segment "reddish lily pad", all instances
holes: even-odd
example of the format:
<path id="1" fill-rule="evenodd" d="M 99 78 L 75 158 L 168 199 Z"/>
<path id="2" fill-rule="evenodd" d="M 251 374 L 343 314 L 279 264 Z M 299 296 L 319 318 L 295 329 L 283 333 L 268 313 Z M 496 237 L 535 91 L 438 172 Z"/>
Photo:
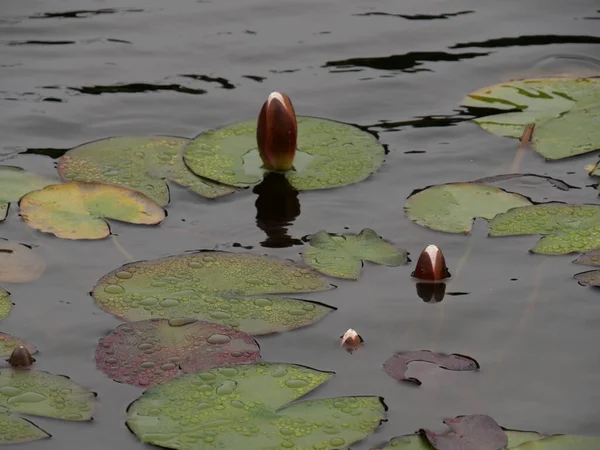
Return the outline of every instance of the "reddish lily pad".
<path id="1" fill-rule="evenodd" d="M 20 346 L 24 346 L 32 355 L 37 353 L 37 349 L 34 345 L 27 342 L 17 337 L 4 333 L 0 332 L 0 357 L 10 356 L 15 347 Z"/>
<path id="2" fill-rule="evenodd" d="M 445 420 L 444 423 L 450 427 L 452 431 L 442 434 L 438 434 L 425 429 L 420 430 L 436 450 L 500 450 L 505 449 L 508 444 L 508 438 L 504 430 L 491 417 L 484 415 L 469 415 L 467 416 L 459 416 L 453 419 Z"/>
<path id="3" fill-rule="evenodd" d="M 10 299 L 10 293 L 0 287 L 0 320 L 6 318 L 9 314 L 12 308 L 13 304 Z"/>
<path id="4" fill-rule="evenodd" d="M 34 281 L 40 277 L 44 272 L 46 268 L 46 264 L 43 258 L 33 251 L 30 246 L 0 238 L 0 282 L 13 282 L 18 283 Z"/>
<path id="5" fill-rule="evenodd" d="M 600 266 L 600 249 L 596 249 L 583 254 L 579 256 L 579 257 L 572 261 L 574 264 L 594 266 Z"/>
<path id="6" fill-rule="evenodd" d="M 260 360 L 260 349 L 258 343 L 246 333 L 224 325 L 189 319 L 152 319 L 120 325 L 111 334 L 99 340 L 96 350 L 96 366 L 115 381 L 142 387 L 146 387 L 165 382 L 182 372 L 190 372 L 222 366 L 229 366 L 252 363 Z"/>
<path id="7" fill-rule="evenodd" d="M 437 364 L 440 368 L 453 371 L 474 371 L 479 369 L 479 363 L 474 359 L 465 355 L 436 353 L 426 350 L 413 351 L 397 354 L 388 359 L 384 364 L 384 368 L 387 374 L 399 381 L 406 381 L 421 385 L 421 381 L 416 378 L 406 376 L 406 372 L 408 364 L 415 361 L 427 362 Z"/>

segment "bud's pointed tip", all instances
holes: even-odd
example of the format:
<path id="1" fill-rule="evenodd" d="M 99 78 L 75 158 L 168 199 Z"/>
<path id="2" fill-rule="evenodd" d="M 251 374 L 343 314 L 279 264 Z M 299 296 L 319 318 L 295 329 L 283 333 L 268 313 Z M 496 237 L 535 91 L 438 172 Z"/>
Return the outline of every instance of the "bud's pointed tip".
<path id="1" fill-rule="evenodd" d="M 444 256 L 440 249 L 435 245 L 431 244 L 426 247 L 420 255 L 416 265 L 415 270 L 412 275 L 415 278 L 428 281 L 438 281 L 443 280 L 451 276 L 447 268 Z"/>
<path id="2" fill-rule="evenodd" d="M 7 361 L 9 362 L 12 367 L 28 367 L 32 365 L 35 361 L 28 349 L 25 346 L 21 345 L 15 348 Z"/>
<path id="3" fill-rule="evenodd" d="M 362 338 L 354 329 L 350 328 L 344 334 L 341 338 L 341 346 L 346 347 L 357 347 L 361 345 L 364 341 Z"/>

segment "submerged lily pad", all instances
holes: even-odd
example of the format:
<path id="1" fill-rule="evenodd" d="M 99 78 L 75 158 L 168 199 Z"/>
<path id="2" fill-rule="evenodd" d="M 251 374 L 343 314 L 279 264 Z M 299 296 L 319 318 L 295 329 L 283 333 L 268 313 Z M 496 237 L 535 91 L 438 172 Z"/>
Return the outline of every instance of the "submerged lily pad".
<path id="1" fill-rule="evenodd" d="M 10 299 L 10 295 L 7 291 L 0 287 L 0 320 L 6 318 L 9 314 L 12 308 L 13 304 Z"/>
<path id="2" fill-rule="evenodd" d="M 189 372 L 208 369 L 220 366 L 229 366 L 252 363 L 260 359 L 260 349 L 258 343 L 244 332 L 219 324 L 188 319 L 151 319 L 120 325 L 110 334 L 98 342 L 95 355 L 97 367 L 115 381 L 143 387 L 161 383 L 178 375 L 180 371 Z"/>
<path id="3" fill-rule="evenodd" d="M 44 273 L 46 266 L 44 259 L 36 253 L 27 245 L 0 238 L 0 281 L 5 282 L 17 282 L 19 283 L 32 281 L 37 279 Z"/>
<path id="4" fill-rule="evenodd" d="M 497 215 L 516 207 L 531 205 L 530 200 L 520 194 L 508 192 L 497 187 L 474 183 L 449 183 L 429 187 L 411 194 L 406 201 L 404 208 L 406 215 L 413 221 L 420 225 L 434 230 L 455 233 L 468 233 L 471 229 L 475 218 L 492 219 Z"/>
<path id="5" fill-rule="evenodd" d="M 366 228 L 356 235 L 342 235 L 332 234 L 322 231 L 312 235 L 307 248 L 302 255 L 304 262 L 320 272 L 330 276 L 349 279 L 358 279 L 364 260 L 388 266 L 397 266 L 408 263 L 408 253 L 404 250 L 399 250 L 383 240 L 374 230 Z"/>
<path id="6" fill-rule="evenodd" d="M 590 251 L 579 256 L 579 257 L 572 261 L 574 264 L 585 265 L 596 266 L 600 266 L 600 248 L 595 250 Z"/>
<path id="7" fill-rule="evenodd" d="M 441 434 L 435 433 L 428 430 L 420 430 L 436 450 L 500 450 L 505 449 L 508 444 L 508 438 L 502 428 L 496 423 L 494 419 L 487 415 L 477 415 L 461 416 L 443 421 L 452 431 Z"/>
<path id="8" fill-rule="evenodd" d="M 230 186 L 225 186 L 197 176 L 185 166 L 182 156 L 183 150 L 190 140 L 182 137 L 160 136 L 133 136 L 131 137 L 113 137 L 90 142 L 70 150 L 59 159 L 58 172 L 65 181 L 88 182 L 95 182 L 120 186 L 141 192 L 162 206 L 169 204 L 169 189 L 164 180 L 172 181 L 198 194 L 208 198 L 214 198 L 232 193 L 236 190 Z"/>
<path id="9" fill-rule="evenodd" d="M 576 205 L 556 203 L 548 203 L 517 208 L 497 216 L 489 223 L 489 236 L 542 235 L 542 237 L 530 252 L 551 255 L 559 255 L 574 252 L 585 252 L 593 249 L 600 248 L 600 205 Z"/>
<path id="10" fill-rule="evenodd" d="M 333 188 L 360 182 L 375 172 L 383 162 L 385 150 L 374 136 L 354 126 L 330 120 L 304 116 L 297 116 L 297 127 L 298 131 L 297 148 L 293 169 L 284 173 L 291 184 L 296 190 L 307 190 Z M 256 119 L 232 124 L 222 128 L 205 132 L 196 137 L 184 150 L 184 159 L 189 168 L 198 175 L 224 184 L 241 187 L 250 186 L 261 181 L 265 172 L 257 149 L 256 136 Z"/>
<path id="11" fill-rule="evenodd" d="M 127 413 L 127 426 L 142 442 L 173 449 L 186 450 L 209 448 L 258 450 L 281 448 L 301 448 L 344 449 L 371 434 L 384 418 L 386 408 L 380 397 L 342 397 L 304 401 L 288 404 L 313 390 L 331 378 L 334 374 L 292 364 L 260 363 L 260 364 L 225 367 L 182 375 L 147 390 L 129 406 Z"/>
<path id="12" fill-rule="evenodd" d="M 11 201 L 17 201 L 26 194 L 52 184 L 56 184 L 60 182 L 50 179 L 25 170 L 19 167 L 11 166 L 0 166 L 0 221 L 5 221 Z"/>
<path id="13" fill-rule="evenodd" d="M 93 289 L 92 296 L 100 307 L 122 319 L 132 321 L 154 318 L 175 318 L 186 317 L 209 321 L 235 327 L 250 334 L 256 335 L 288 330 L 311 324 L 321 319 L 335 308 L 322 304 L 294 298 L 273 297 L 264 294 L 279 294 L 322 291 L 332 288 L 327 280 L 314 271 L 298 267 L 292 262 L 271 257 L 248 254 L 208 251 L 198 251 L 159 259 L 128 264 L 104 276 Z"/>
<path id="14" fill-rule="evenodd" d="M 589 270 L 591 271 L 586 271 L 575 274 L 573 277 L 579 284 L 583 286 L 587 286 L 600 287 L 600 270 Z"/>
<path id="15" fill-rule="evenodd" d="M 34 345 L 27 342 L 17 337 L 4 333 L 0 332 L 0 356 L 2 357 L 6 356 L 6 357 L 10 356 L 15 347 L 20 346 L 24 346 L 32 355 L 37 353 L 37 349 Z"/>
<path id="16" fill-rule="evenodd" d="M 426 350 L 420 350 L 401 353 L 398 353 L 387 360 L 384 364 L 384 369 L 387 374 L 393 378 L 400 381 L 408 381 L 421 386 L 421 381 L 416 378 L 406 376 L 406 372 L 408 364 L 415 361 L 433 363 L 444 369 L 454 371 L 475 371 L 480 368 L 479 363 L 474 359 L 465 355 L 436 353 Z"/>
<path id="17" fill-rule="evenodd" d="M 22 198 L 20 204 L 21 215 L 28 225 L 40 231 L 51 233 L 58 237 L 66 239 L 101 239 L 110 235 L 110 228 L 108 224 L 103 218 L 138 224 L 153 225 L 160 223 L 165 217 L 165 210 L 152 200 L 139 192 L 116 186 L 93 183 L 69 183 L 50 186 L 40 190 L 29 193 Z"/>
<path id="18" fill-rule="evenodd" d="M 0 369 L 0 444 L 30 441 L 50 437 L 46 432 L 38 428 L 30 422 L 10 413 L 18 413 L 74 421 L 91 421 L 95 406 L 95 394 L 72 381 L 67 377 L 40 371 L 5 369 Z"/>

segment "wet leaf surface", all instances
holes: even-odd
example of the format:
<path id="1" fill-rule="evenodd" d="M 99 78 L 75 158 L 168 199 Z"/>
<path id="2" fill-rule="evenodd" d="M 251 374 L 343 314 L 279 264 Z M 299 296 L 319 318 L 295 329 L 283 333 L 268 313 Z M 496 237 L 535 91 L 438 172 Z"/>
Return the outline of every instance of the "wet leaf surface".
<path id="1" fill-rule="evenodd" d="M 585 265 L 596 266 L 600 266 L 600 248 L 595 250 L 590 251 L 581 255 L 573 261 L 574 264 Z"/>
<path id="2" fill-rule="evenodd" d="M 0 286 L 0 320 L 6 318 L 9 314 L 13 306 L 13 304 L 10 299 L 10 294 Z"/>
<path id="3" fill-rule="evenodd" d="M 586 252 L 600 247 L 600 205 L 575 205 L 556 203 L 548 203 L 517 208 L 495 217 L 489 224 L 489 236 L 533 235 L 538 234 L 543 236 L 530 252 L 551 255 L 559 255 L 574 252 Z"/>
<path id="4" fill-rule="evenodd" d="M 308 245 L 302 255 L 304 262 L 320 272 L 330 276 L 349 279 L 358 279 L 364 261 L 369 261 L 375 263 L 394 267 L 408 263 L 408 253 L 404 250 L 399 250 L 385 241 L 373 230 L 366 228 L 356 235 L 342 235 L 332 234 L 322 231 L 312 235 Z"/>
<path id="5" fill-rule="evenodd" d="M 17 201 L 27 193 L 37 190 L 49 185 L 59 183 L 59 180 L 54 180 L 26 171 L 19 167 L 11 166 L 0 166 L 0 222 L 5 220 L 11 202 Z"/>
<path id="6" fill-rule="evenodd" d="M 169 189 L 164 180 L 172 181 L 205 197 L 214 198 L 232 193 L 236 190 L 229 186 L 220 185 L 197 176 L 186 167 L 182 158 L 182 151 L 190 140 L 182 137 L 158 136 L 133 136 L 131 137 L 113 137 L 87 143 L 68 151 L 58 162 L 58 172 L 64 180 L 79 182 L 95 182 L 120 186 L 141 192 L 163 207 L 169 203 Z"/>
<path id="7" fill-rule="evenodd" d="M 27 245 L 0 238 L 0 282 L 11 282 L 20 283 L 33 281 L 39 278 L 44 272 L 46 268 L 46 264 L 43 258 L 36 253 Z"/>
<path id="8" fill-rule="evenodd" d="M 600 437 L 583 436 L 561 435 L 556 435 L 537 440 L 526 442 L 519 446 L 515 447 L 515 450 L 597 450 L 600 446 Z"/>
<path id="9" fill-rule="evenodd" d="M 351 125 L 324 119 L 302 116 L 297 116 L 298 138 L 293 170 L 285 172 L 291 185 L 298 190 L 308 190 L 334 188 L 362 181 L 376 171 L 383 162 L 385 150 L 373 135 Z M 184 150 L 184 159 L 189 168 L 198 175 L 224 184 L 241 187 L 253 185 L 262 180 L 264 173 L 256 142 L 256 120 L 233 123 L 222 128 L 205 132 L 196 137 Z"/>
<path id="10" fill-rule="evenodd" d="M 46 439 L 52 436 L 31 422 L 7 411 L 8 410 L 0 410 L 0 431 L 0 444 L 13 444 L 29 442 L 37 440 Z"/>
<path id="11" fill-rule="evenodd" d="M 552 186 L 561 191 L 568 191 L 571 189 L 580 189 L 579 187 L 570 185 L 562 180 L 547 176 L 530 173 L 512 173 L 510 174 L 503 174 L 485 177 L 473 181 L 470 183 L 491 184 L 519 178 L 529 178 L 545 180 Z"/>
<path id="12" fill-rule="evenodd" d="M 315 271 L 298 267 L 292 262 L 271 257 L 249 254 L 206 251 L 198 251 L 154 260 L 137 262 L 126 265 L 106 275 L 94 287 L 92 295 L 100 307 L 122 319 L 132 321 L 154 318 L 173 318 L 188 317 L 232 326 L 253 335 L 284 331 L 311 324 L 321 319 L 335 308 L 326 305 L 293 298 L 273 297 L 267 294 L 279 294 L 324 291 L 333 287 Z"/>
<path id="13" fill-rule="evenodd" d="M 260 364 L 225 367 L 182 375 L 147 390 L 129 406 L 127 413 L 127 425 L 142 442 L 175 449 L 217 448 L 259 450 L 270 448 L 317 448 L 330 449 L 345 448 L 371 434 L 384 418 L 385 406 L 380 397 L 342 397 L 304 401 L 285 406 L 313 390 L 331 378 L 334 374 L 292 364 L 260 363 Z"/>
<path id="14" fill-rule="evenodd" d="M 5 357 L 10 356 L 15 347 L 20 346 L 24 346 L 32 355 L 37 353 L 37 349 L 34 345 L 27 342 L 17 337 L 4 333 L 0 332 L 0 356 Z"/>
<path id="15" fill-rule="evenodd" d="M 110 235 L 110 227 L 104 219 L 112 219 L 135 224 L 154 225 L 159 224 L 165 217 L 165 210 L 149 198 L 138 192 L 121 187 L 94 183 L 70 183 L 58 185 L 49 186 L 41 190 L 29 193 L 21 199 L 20 206 L 21 215 L 29 226 L 43 232 L 51 233 L 58 237 L 66 239 L 102 239 Z"/>
<path id="16" fill-rule="evenodd" d="M 413 434 L 398 436 L 393 438 L 385 445 L 373 450 L 435 450 L 424 435 L 420 433 L 415 433 Z M 508 444 L 505 449 L 512 449 L 525 442 L 533 441 L 545 437 L 535 432 L 533 432 L 503 429 L 508 439 Z"/>
<path id="17" fill-rule="evenodd" d="M 185 319 L 151 319 L 120 325 L 110 334 L 98 342 L 95 355 L 97 367 L 115 381 L 142 387 L 146 387 L 166 381 L 182 372 L 189 372 L 209 369 L 214 367 L 253 363 L 260 359 L 260 349 L 258 343 L 247 334 L 231 327 L 208 322 Z"/>
<path id="18" fill-rule="evenodd" d="M 498 214 L 503 213 L 513 208 L 532 204 L 528 199 L 520 194 L 508 192 L 497 187 L 474 183 L 449 183 L 429 187 L 411 194 L 405 204 L 404 209 L 407 216 L 413 221 L 420 225 L 434 230 L 455 233 L 468 233 L 471 229 L 475 218 L 492 219 Z"/>
<path id="19" fill-rule="evenodd" d="M 421 381 L 416 378 L 407 376 L 406 373 L 409 363 L 416 361 L 432 363 L 438 365 L 440 368 L 453 371 L 475 371 L 479 369 L 479 365 L 477 361 L 470 357 L 458 354 L 448 354 L 436 353 L 426 350 L 419 350 L 395 354 L 384 363 L 384 369 L 387 374 L 398 381 L 406 381 L 421 385 Z"/>
<path id="20" fill-rule="evenodd" d="M 491 417 L 484 415 L 471 415 L 467 416 L 459 416 L 453 419 L 443 421 L 452 431 L 443 434 L 439 434 L 426 430 L 421 430 L 433 447 L 437 450 L 500 450 L 505 449 L 508 444 L 508 438 L 502 428 Z"/>

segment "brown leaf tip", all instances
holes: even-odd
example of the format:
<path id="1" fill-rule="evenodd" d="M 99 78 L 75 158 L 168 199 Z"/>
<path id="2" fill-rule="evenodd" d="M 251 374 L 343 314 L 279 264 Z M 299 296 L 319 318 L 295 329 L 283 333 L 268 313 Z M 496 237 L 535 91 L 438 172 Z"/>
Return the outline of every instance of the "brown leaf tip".
<path id="1" fill-rule="evenodd" d="M 15 347 L 8 360 L 7 360 L 12 367 L 28 367 L 32 365 L 35 361 L 28 349 L 25 346 L 22 345 Z"/>
<path id="2" fill-rule="evenodd" d="M 417 262 L 415 270 L 412 274 L 413 277 L 421 280 L 434 281 L 438 281 L 451 277 L 450 273 L 447 268 L 444 256 L 440 249 L 435 245 L 431 244 L 426 247 L 421 254 Z"/>

